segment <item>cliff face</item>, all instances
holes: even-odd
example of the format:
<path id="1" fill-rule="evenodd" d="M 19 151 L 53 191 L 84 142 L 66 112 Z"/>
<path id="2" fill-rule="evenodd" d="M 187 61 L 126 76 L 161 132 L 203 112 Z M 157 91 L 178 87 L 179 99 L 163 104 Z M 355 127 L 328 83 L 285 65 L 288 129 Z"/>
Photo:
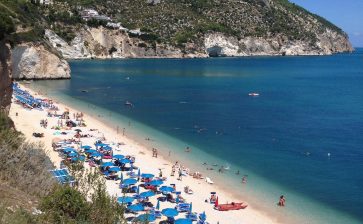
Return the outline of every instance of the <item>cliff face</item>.
<path id="1" fill-rule="evenodd" d="M 331 30 L 328 29 L 324 32 L 317 35 L 317 40 L 315 44 L 301 40 L 290 40 L 283 35 L 271 38 L 246 37 L 239 40 L 235 37 L 229 37 L 221 33 L 210 33 L 205 36 L 204 43 L 206 53 L 210 56 L 245 56 L 268 55 L 330 55 L 334 53 L 352 51 L 353 49 L 347 37 Z"/>
<path id="2" fill-rule="evenodd" d="M 10 108 L 12 93 L 12 89 L 11 68 L 11 63 L 10 65 L 11 55 L 10 46 L 0 41 L 0 111 L 3 112 L 8 113 L 8 112 Z"/>
<path id="3" fill-rule="evenodd" d="M 317 35 L 316 41 L 313 45 L 309 41 L 299 40 L 289 40 L 287 36 L 281 35 L 268 38 L 256 37 L 251 37 L 239 38 L 232 36 L 228 36 L 222 33 L 216 32 L 210 32 L 204 35 L 202 41 L 203 44 L 191 43 L 186 44 L 185 49 L 182 50 L 174 46 L 163 44 L 151 44 L 136 37 L 131 37 L 126 33 L 122 31 L 109 29 L 101 27 L 99 28 L 84 28 L 79 31 L 70 44 L 66 42 L 51 30 L 46 30 L 45 37 L 56 50 L 66 59 L 75 59 L 98 58 L 104 59 L 109 58 L 171 58 L 221 56 L 247 56 L 270 55 L 328 55 L 339 52 L 352 51 L 353 49 L 347 37 L 329 29 Z"/>
<path id="4" fill-rule="evenodd" d="M 69 65 L 66 60 L 60 58 L 56 55 L 47 50 L 41 45 L 37 46 L 33 44 L 22 44 L 15 47 L 12 52 L 12 68 L 13 72 L 12 77 L 16 79 L 59 79 L 70 78 L 70 69 Z"/>
<path id="5" fill-rule="evenodd" d="M 123 31 L 107 29 L 102 27 L 96 28 L 89 28 L 85 27 L 78 32 L 76 37 L 69 44 L 52 31 L 50 30 L 46 30 L 45 37 L 51 44 L 54 48 L 60 52 L 64 58 L 71 59 L 99 58 L 103 59 L 110 58 L 164 58 L 166 57 L 171 58 L 177 58 L 185 56 L 181 51 L 181 50 L 168 45 L 158 44 L 152 45 L 137 38 L 133 38 Z"/>

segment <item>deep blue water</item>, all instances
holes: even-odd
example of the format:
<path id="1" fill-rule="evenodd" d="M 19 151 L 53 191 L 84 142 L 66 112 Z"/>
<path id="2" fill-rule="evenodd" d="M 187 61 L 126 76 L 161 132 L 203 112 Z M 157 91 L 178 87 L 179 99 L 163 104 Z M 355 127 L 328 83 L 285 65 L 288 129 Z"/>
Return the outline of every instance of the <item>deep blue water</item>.
<path id="1" fill-rule="evenodd" d="M 290 57 L 213 58 L 209 59 L 136 59 L 112 60 L 71 61 L 72 79 L 64 81 L 41 81 L 36 83 L 89 103 L 97 105 L 140 122 L 196 147 L 214 156 L 222 158 L 231 164 L 251 171 L 269 181 L 286 187 L 297 193 L 356 217 L 363 222 L 363 56 L 363 49 L 358 49 L 355 53 L 330 56 Z M 134 104 L 133 109 L 123 106 L 126 99 Z M 260 92 L 260 97 L 248 97 L 249 92 Z M 85 88 L 89 93 L 81 92 Z"/>

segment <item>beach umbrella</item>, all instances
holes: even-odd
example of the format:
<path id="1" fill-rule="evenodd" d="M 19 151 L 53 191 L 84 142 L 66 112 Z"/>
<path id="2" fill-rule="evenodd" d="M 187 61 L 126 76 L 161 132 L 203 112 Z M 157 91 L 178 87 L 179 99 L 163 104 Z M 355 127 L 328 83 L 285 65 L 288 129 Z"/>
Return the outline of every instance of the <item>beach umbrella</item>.
<path id="1" fill-rule="evenodd" d="M 191 201 L 189 209 L 189 213 L 192 213 L 192 203 Z"/>
<path id="2" fill-rule="evenodd" d="M 219 206 L 218 205 L 218 195 L 215 202 L 215 207 Z"/>
<path id="3" fill-rule="evenodd" d="M 113 150 L 111 149 L 113 148 L 108 145 L 107 145 L 103 147 L 103 150 Z"/>
<path id="4" fill-rule="evenodd" d="M 121 171 L 121 168 L 115 166 L 115 167 L 108 168 L 110 169 L 107 171 L 113 172 L 117 172 Z"/>
<path id="5" fill-rule="evenodd" d="M 80 148 L 87 149 L 91 149 L 91 146 L 87 145 L 85 145 Z"/>
<path id="6" fill-rule="evenodd" d="M 182 219 L 178 219 L 173 223 L 178 224 L 192 224 L 192 220 L 184 218 L 180 218 Z"/>
<path id="7" fill-rule="evenodd" d="M 63 149 L 64 154 L 65 153 L 75 152 L 77 151 L 73 148 L 68 147 L 68 148 Z"/>
<path id="8" fill-rule="evenodd" d="M 131 203 L 136 199 L 132 197 L 123 196 L 125 197 L 119 197 L 117 198 L 117 202 L 121 204 L 126 203 Z"/>
<path id="9" fill-rule="evenodd" d="M 145 173 L 141 174 L 141 177 L 144 178 L 152 178 L 155 176 L 153 174 Z"/>
<path id="10" fill-rule="evenodd" d="M 176 200 L 176 204 L 180 203 L 179 202 L 179 197 L 177 195 Z"/>
<path id="11" fill-rule="evenodd" d="M 165 186 L 161 186 L 159 189 L 159 191 L 166 192 L 173 192 L 174 190 L 174 188 L 173 187 Z"/>
<path id="12" fill-rule="evenodd" d="M 82 130 L 78 129 L 73 130 L 77 132 L 82 132 Z"/>
<path id="13" fill-rule="evenodd" d="M 141 172 L 139 167 L 137 176 L 140 177 L 141 173 L 139 172 Z"/>
<path id="14" fill-rule="evenodd" d="M 141 198 L 145 198 L 150 197 L 155 195 L 156 194 L 152 191 L 148 191 L 144 192 L 141 192 L 143 193 L 139 194 Z"/>
<path id="15" fill-rule="evenodd" d="M 85 161 L 86 157 L 82 155 L 80 155 L 79 158 L 80 161 Z"/>
<path id="16" fill-rule="evenodd" d="M 101 163 L 101 167 L 104 167 L 113 166 L 115 165 L 111 162 L 106 162 L 102 164 Z"/>
<path id="17" fill-rule="evenodd" d="M 85 153 L 90 154 L 94 153 L 98 153 L 98 151 L 93 149 L 85 149 Z"/>
<path id="18" fill-rule="evenodd" d="M 121 159 L 120 162 L 124 164 L 129 163 L 131 163 L 131 160 L 127 159 Z"/>
<path id="19" fill-rule="evenodd" d="M 149 182 L 148 185 L 157 186 L 161 185 L 162 183 L 163 185 L 163 181 L 161 180 L 153 180 Z"/>
<path id="20" fill-rule="evenodd" d="M 117 154 L 119 155 L 115 155 L 114 154 L 113 159 L 120 160 L 121 160 L 125 157 L 123 155 Z"/>
<path id="21" fill-rule="evenodd" d="M 202 221 L 206 221 L 206 216 L 205 211 L 199 215 L 199 219 Z"/>
<path id="22" fill-rule="evenodd" d="M 95 152 L 91 154 L 90 153 L 90 157 L 101 157 L 103 154 L 100 153 L 96 151 L 97 152 Z"/>
<path id="23" fill-rule="evenodd" d="M 134 204 L 127 207 L 127 208 L 132 211 L 134 212 L 143 211 L 144 209 L 143 205 L 141 204 Z"/>
<path id="24" fill-rule="evenodd" d="M 79 154 L 75 152 L 71 152 L 67 155 L 70 157 L 75 157 Z"/>
<path id="25" fill-rule="evenodd" d="M 160 200 L 157 200 L 156 210 L 160 210 Z"/>
<path id="26" fill-rule="evenodd" d="M 156 219 L 155 215 L 151 214 L 143 214 L 141 215 L 140 215 L 137 217 L 136 218 L 137 221 L 146 222 L 152 222 L 156 220 Z"/>
<path id="27" fill-rule="evenodd" d="M 96 143 L 95 146 L 98 147 L 103 147 L 108 146 L 108 144 L 100 143 Z"/>
<path id="28" fill-rule="evenodd" d="M 179 213 L 176 209 L 170 208 L 165 208 L 167 209 L 163 209 L 161 212 L 164 216 L 169 217 L 174 217 L 178 215 Z"/>
<path id="29" fill-rule="evenodd" d="M 124 180 L 123 179 L 122 184 L 127 185 L 131 185 L 137 183 L 137 180 L 132 178 L 129 178 Z"/>

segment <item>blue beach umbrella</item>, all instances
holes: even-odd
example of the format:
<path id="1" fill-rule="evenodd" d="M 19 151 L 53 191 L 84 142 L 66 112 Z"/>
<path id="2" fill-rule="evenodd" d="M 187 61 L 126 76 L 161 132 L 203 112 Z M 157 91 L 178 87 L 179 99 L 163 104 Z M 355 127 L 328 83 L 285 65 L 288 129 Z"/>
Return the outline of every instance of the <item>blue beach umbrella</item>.
<path id="1" fill-rule="evenodd" d="M 143 211 L 144 209 L 144 207 L 140 204 L 134 204 L 127 207 L 127 208 L 132 211 L 134 212 Z"/>
<path id="2" fill-rule="evenodd" d="M 128 159 L 121 159 L 120 162 L 124 164 L 129 163 L 132 161 Z"/>
<path id="3" fill-rule="evenodd" d="M 206 215 L 205 211 L 199 215 L 200 220 L 202 221 L 206 221 Z"/>
<path id="4" fill-rule="evenodd" d="M 160 202 L 161 201 L 157 200 L 156 210 L 160 210 Z"/>
<path id="5" fill-rule="evenodd" d="M 126 197 L 119 197 L 117 198 L 117 202 L 121 204 L 126 203 L 132 203 L 135 199 L 133 197 L 129 197 L 125 196 Z"/>
<path id="6" fill-rule="evenodd" d="M 178 224 L 192 224 L 192 220 L 184 218 L 180 218 L 182 219 L 178 219 L 173 223 Z"/>
<path id="7" fill-rule="evenodd" d="M 174 217 L 178 215 L 179 213 L 176 209 L 170 208 L 165 208 L 167 209 L 163 209 L 161 212 L 164 216 L 169 217 Z"/>
<path id="8" fill-rule="evenodd" d="M 189 213 L 192 213 L 192 203 L 191 201 L 189 209 Z"/>
<path id="9" fill-rule="evenodd" d="M 156 194 L 152 191 L 148 191 L 144 192 L 141 192 L 143 193 L 139 194 L 141 198 L 145 198 L 150 197 L 155 195 Z"/>
<path id="10" fill-rule="evenodd" d="M 91 149 L 91 146 L 87 145 L 85 145 L 80 148 L 87 149 Z"/>
<path id="11" fill-rule="evenodd" d="M 62 150 L 64 151 L 62 152 L 67 153 L 75 152 L 77 151 L 73 148 L 66 148 Z"/>
<path id="12" fill-rule="evenodd" d="M 121 171 L 121 168 L 117 167 L 113 167 L 109 168 L 109 171 L 112 172 L 117 172 Z"/>
<path id="13" fill-rule="evenodd" d="M 113 148 L 108 145 L 107 145 L 102 148 L 105 150 L 113 150 L 111 149 Z"/>
<path id="14" fill-rule="evenodd" d="M 99 152 L 93 149 L 87 149 L 86 148 L 85 153 L 88 154 L 98 153 Z"/>
<path id="15" fill-rule="evenodd" d="M 140 177 L 141 172 L 140 174 L 140 169 L 139 167 L 137 176 Z"/>
<path id="16" fill-rule="evenodd" d="M 131 185 L 137 183 L 137 180 L 132 178 L 129 178 L 124 180 L 123 179 L 122 184 L 127 185 Z"/>
<path id="17" fill-rule="evenodd" d="M 96 151 L 97 152 L 95 152 L 89 155 L 92 157 L 101 157 L 103 154 L 100 153 Z"/>
<path id="18" fill-rule="evenodd" d="M 74 157 L 78 156 L 78 153 L 74 152 L 71 152 L 67 155 L 70 157 Z"/>
<path id="19" fill-rule="evenodd" d="M 164 183 L 163 182 L 162 180 L 153 180 L 151 181 L 147 184 L 154 186 L 158 186 Z"/>
<path id="20" fill-rule="evenodd" d="M 141 178 L 152 178 L 155 176 L 152 174 L 146 173 L 142 173 L 144 174 L 141 174 Z"/>
<path id="21" fill-rule="evenodd" d="M 101 167 L 113 166 L 115 165 L 111 162 L 106 162 L 102 164 L 101 163 Z"/>
<path id="22" fill-rule="evenodd" d="M 120 160 L 121 160 L 125 157 L 123 155 L 117 154 L 119 155 L 115 155 L 114 154 L 113 159 Z"/>
<path id="23" fill-rule="evenodd" d="M 140 216 L 136 217 L 136 220 L 143 222 L 152 222 L 156 220 L 156 219 L 155 215 L 151 214 L 141 214 L 143 215 L 138 215 Z"/>
<path id="24" fill-rule="evenodd" d="M 160 191 L 165 192 L 173 192 L 174 190 L 174 188 L 173 187 L 165 186 L 161 186 L 159 189 Z"/>
<path id="25" fill-rule="evenodd" d="M 179 197 L 176 197 L 176 204 L 180 203 L 179 202 Z"/>
<path id="26" fill-rule="evenodd" d="M 96 143 L 95 146 L 98 147 L 103 147 L 108 146 L 108 144 L 100 143 Z"/>

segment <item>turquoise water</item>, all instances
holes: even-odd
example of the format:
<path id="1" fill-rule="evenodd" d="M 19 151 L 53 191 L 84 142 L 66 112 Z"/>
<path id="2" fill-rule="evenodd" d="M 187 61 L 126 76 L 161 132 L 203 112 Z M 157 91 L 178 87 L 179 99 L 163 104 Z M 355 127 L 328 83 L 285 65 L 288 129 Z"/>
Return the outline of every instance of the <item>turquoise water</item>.
<path id="1" fill-rule="evenodd" d="M 173 160 L 177 158 L 213 177 L 218 182 L 223 182 L 225 187 L 249 201 L 253 205 L 288 222 L 297 219 L 303 223 L 363 223 L 363 173 L 363 77 L 363 50 L 359 49 L 353 54 L 344 54 L 320 57 L 262 57 L 240 58 L 186 59 L 142 59 L 71 61 L 72 80 L 41 81 L 35 82 L 31 86 L 40 89 L 55 97 L 63 100 L 75 107 L 103 117 L 104 121 L 114 127 L 126 128 L 126 132 L 146 144 L 159 147 L 166 155 L 171 149 Z M 203 162 L 230 166 L 230 170 L 221 174 L 216 171 L 206 171 Z M 287 197 L 287 207 L 283 209 L 274 206 L 282 193 Z M 241 177 L 234 174 L 237 169 L 242 174 L 248 174 L 248 185 L 241 185 Z M 248 97 L 249 92 L 260 92 L 260 97 Z M 184 153 L 185 146 L 192 146 L 192 153 Z M 124 105 L 127 100 L 135 105 L 131 108 Z M 143 141 L 147 137 L 153 138 L 153 142 Z"/>

